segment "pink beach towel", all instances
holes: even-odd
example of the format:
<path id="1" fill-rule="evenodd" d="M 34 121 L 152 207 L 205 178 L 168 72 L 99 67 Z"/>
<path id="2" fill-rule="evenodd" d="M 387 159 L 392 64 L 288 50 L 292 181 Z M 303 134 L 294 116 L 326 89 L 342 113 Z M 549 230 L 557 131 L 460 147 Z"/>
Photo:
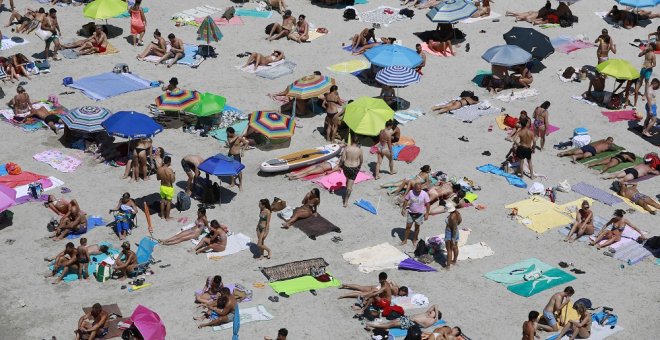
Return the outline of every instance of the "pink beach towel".
<path id="1" fill-rule="evenodd" d="M 591 44 L 593 43 L 577 40 L 575 41 L 561 45 L 555 48 L 555 50 L 568 54 L 577 50 L 587 48 L 595 47 L 595 44 Z"/>
<path id="2" fill-rule="evenodd" d="M 609 122 L 627 121 L 632 120 L 637 120 L 636 111 L 632 110 L 622 110 L 618 111 L 603 111 L 602 114 L 608 118 Z"/>
<path id="3" fill-rule="evenodd" d="M 237 25 L 243 25 L 244 23 L 240 17 L 238 16 L 234 16 L 229 20 L 220 17 L 214 18 L 213 17 L 214 22 L 218 25 L 228 26 Z M 205 18 L 206 17 L 196 17 L 194 21 L 199 24 L 201 24 Z"/>
<path id="4" fill-rule="evenodd" d="M 325 176 L 313 180 L 313 182 L 318 184 L 327 190 L 331 191 L 335 191 L 340 189 L 346 186 L 346 179 L 344 175 L 343 170 L 340 172 L 334 172 Z M 373 176 L 369 173 L 360 170 L 354 184 L 373 179 Z"/>
<path id="5" fill-rule="evenodd" d="M 66 155 L 59 151 L 55 150 L 48 150 L 37 154 L 33 156 L 35 160 L 46 163 L 50 165 L 57 170 L 65 173 L 74 171 L 81 165 L 82 161 L 71 156 Z"/>
<path id="6" fill-rule="evenodd" d="M 426 42 L 423 42 L 422 44 L 421 42 L 422 50 L 428 53 L 436 56 L 443 57 L 452 56 L 449 54 L 445 55 L 441 53 L 431 50 Z"/>
<path id="7" fill-rule="evenodd" d="M 619 249 L 625 245 L 632 242 L 636 242 L 637 238 L 641 235 L 633 229 L 628 226 L 626 226 L 622 234 L 621 240 L 609 246 L 609 248 L 616 250 Z M 595 236 L 591 236 L 590 238 L 591 240 L 595 240 Z M 606 242 L 606 240 L 602 240 L 599 244 Z"/>

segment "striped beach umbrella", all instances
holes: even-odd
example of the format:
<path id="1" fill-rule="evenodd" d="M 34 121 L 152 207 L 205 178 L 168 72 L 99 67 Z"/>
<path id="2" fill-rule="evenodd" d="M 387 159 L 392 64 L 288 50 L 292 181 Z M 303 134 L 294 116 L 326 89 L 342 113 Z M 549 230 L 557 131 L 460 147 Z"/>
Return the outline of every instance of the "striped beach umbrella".
<path id="1" fill-rule="evenodd" d="M 256 111 L 251 113 L 249 121 L 249 126 L 258 132 L 271 139 L 289 138 L 294 134 L 295 128 L 294 120 L 277 112 L 271 111 Z"/>
<path id="2" fill-rule="evenodd" d="M 207 16 L 202 22 L 197 32 L 198 35 L 197 40 L 200 41 L 205 41 L 207 45 L 212 41 L 219 42 L 223 37 L 222 33 L 217 25 L 211 17 L 212 16 Z"/>
<path id="3" fill-rule="evenodd" d="M 402 66 L 393 66 L 384 68 L 377 72 L 375 79 L 381 84 L 393 87 L 403 87 L 407 86 L 411 84 L 418 83 L 421 79 L 420 74 L 414 70 L 414 69 Z"/>
<path id="4" fill-rule="evenodd" d="M 311 76 L 306 76 L 297 80 L 289 86 L 289 90 L 286 96 L 298 99 L 309 99 L 323 94 L 329 92 L 331 86 L 335 84 L 335 80 L 329 77 L 320 75 L 309 75 Z"/>
<path id="5" fill-rule="evenodd" d="M 464 0 L 445 0 L 431 9 L 426 15 L 432 22 L 443 23 L 454 23 L 472 16 L 477 11 L 477 7 L 472 2 L 468 2 Z"/>
<path id="6" fill-rule="evenodd" d="M 101 124 L 113 113 L 105 108 L 93 106 L 84 106 L 70 110 L 61 116 L 62 121 L 69 129 L 90 132 L 96 132 L 101 131 L 104 129 Z"/>
<path id="7" fill-rule="evenodd" d="M 173 91 L 169 91 L 157 97 L 155 101 L 158 109 L 166 111 L 181 111 L 185 108 L 190 106 L 200 101 L 201 97 L 200 93 L 196 91 L 180 90 Z"/>

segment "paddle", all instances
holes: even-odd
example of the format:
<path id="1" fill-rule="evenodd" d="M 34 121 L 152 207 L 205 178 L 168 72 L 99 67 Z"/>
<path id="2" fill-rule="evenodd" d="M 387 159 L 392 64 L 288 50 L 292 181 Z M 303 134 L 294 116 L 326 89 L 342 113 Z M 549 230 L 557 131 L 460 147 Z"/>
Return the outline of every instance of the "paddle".
<path id="1" fill-rule="evenodd" d="M 278 165 L 302 159 L 308 158 L 313 155 L 321 154 L 325 154 L 329 152 L 324 150 L 322 151 L 318 151 L 310 153 L 295 157 L 284 159 L 276 159 L 268 162 L 268 164 L 273 165 Z"/>

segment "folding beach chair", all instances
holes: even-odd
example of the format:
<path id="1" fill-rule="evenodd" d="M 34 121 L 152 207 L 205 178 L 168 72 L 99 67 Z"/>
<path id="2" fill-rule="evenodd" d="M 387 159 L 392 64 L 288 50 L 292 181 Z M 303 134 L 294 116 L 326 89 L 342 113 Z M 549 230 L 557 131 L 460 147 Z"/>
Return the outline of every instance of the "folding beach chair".
<path id="1" fill-rule="evenodd" d="M 158 244 L 157 241 L 149 237 L 143 237 L 139 244 L 137 244 L 138 248 L 136 253 L 137 259 L 137 267 L 127 276 L 134 277 L 145 273 L 151 263 L 156 263 L 152 256 L 155 246 Z"/>

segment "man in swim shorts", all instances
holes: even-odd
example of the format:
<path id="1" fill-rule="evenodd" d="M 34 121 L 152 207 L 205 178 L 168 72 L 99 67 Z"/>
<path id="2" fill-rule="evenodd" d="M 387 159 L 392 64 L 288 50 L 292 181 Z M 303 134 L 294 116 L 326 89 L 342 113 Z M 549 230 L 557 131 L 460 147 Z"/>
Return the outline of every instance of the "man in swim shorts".
<path id="1" fill-rule="evenodd" d="M 192 194 L 192 190 L 193 182 L 200 176 L 199 165 L 205 160 L 201 156 L 192 154 L 182 157 L 181 163 L 182 167 L 188 178 L 186 188 L 186 194 L 190 196 Z"/>
<path id="2" fill-rule="evenodd" d="M 78 322 L 78 328 L 75 332 L 76 336 L 75 340 L 79 340 L 85 338 L 92 339 L 102 338 L 109 333 L 108 324 L 107 324 L 109 316 L 107 312 L 103 311 L 102 307 L 100 303 L 95 303 L 92 307 L 91 311 L 81 317 Z"/>
<path id="3" fill-rule="evenodd" d="M 656 175 L 660 174 L 659 170 L 653 169 L 648 163 L 642 163 L 644 164 L 639 164 L 633 167 L 622 170 L 623 171 L 616 172 L 607 176 L 603 177 L 603 179 L 618 179 L 624 182 L 630 181 L 649 174 Z"/>
<path id="4" fill-rule="evenodd" d="M 551 297 L 549 301 L 546 305 L 543 311 L 543 315 L 545 320 L 547 324 L 538 324 L 538 329 L 548 332 L 554 332 L 559 331 L 559 326 L 556 317 L 561 316 L 561 312 L 564 307 L 569 303 L 571 297 L 575 292 L 571 286 L 567 286 L 563 292 L 556 293 Z"/>
<path id="5" fill-rule="evenodd" d="M 368 322 L 365 327 L 369 329 L 378 328 L 384 329 L 399 328 L 406 330 L 417 324 L 422 328 L 429 328 L 442 318 L 442 314 L 436 305 L 432 305 L 426 312 L 409 316 L 403 316 L 398 319 L 384 322 Z"/>
<path id="6" fill-rule="evenodd" d="M 645 49 L 641 51 L 638 55 L 638 57 L 645 57 L 640 71 L 640 76 L 636 84 L 635 89 L 634 106 L 636 106 L 640 88 L 643 82 L 645 91 L 645 95 L 648 99 L 649 82 L 650 83 L 653 70 L 656 64 L 656 58 L 653 44 L 647 44 Z M 650 104 L 650 100 L 646 102 Z"/>
<path id="7" fill-rule="evenodd" d="M 226 323 L 233 322 L 234 317 L 235 309 L 237 302 L 235 298 L 228 287 L 224 287 L 220 289 L 220 296 L 218 300 L 218 307 L 207 307 L 209 310 L 208 317 L 211 321 L 204 323 L 198 325 L 198 329 L 199 328 L 214 326 L 218 326 Z M 225 302 L 222 304 L 220 303 Z"/>
<path id="8" fill-rule="evenodd" d="M 160 180 L 160 195 L 161 199 L 160 204 L 160 217 L 166 220 L 170 219 L 171 202 L 174 196 L 174 189 L 173 184 L 175 181 L 175 173 L 171 167 L 171 156 L 165 156 L 163 160 L 163 166 L 160 167 L 157 172 L 157 176 Z"/>
<path id="9" fill-rule="evenodd" d="M 607 137 L 606 139 L 597 141 L 584 146 L 580 148 L 564 151 L 557 154 L 557 157 L 572 156 L 572 162 L 576 162 L 578 160 L 594 156 L 602 152 L 615 149 L 614 141 L 612 137 Z"/>
<path id="10" fill-rule="evenodd" d="M 515 148 L 515 155 L 521 161 L 516 171 L 516 175 L 522 177 L 524 173 L 524 163 L 526 159 L 529 168 L 530 174 L 529 173 L 531 179 L 535 179 L 532 162 L 532 155 L 534 152 L 536 145 L 536 141 L 534 133 L 529 127 L 531 121 L 527 120 L 520 120 L 521 127 L 519 131 L 515 133 L 512 137 Z"/>
<path id="11" fill-rule="evenodd" d="M 37 109 L 33 108 L 30 113 L 25 116 L 26 119 L 35 116 L 42 120 L 56 135 L 57 133 L 57 128 L 56 124 L 60 123 L 60 117 L 56 114 L 52 113 L 45 108 L 41 107 Z"/>
<path id="12" fill-rule="evenodd" d="M 657 112 L 656 97 L 655 92 L 660 86 L 660 81 L 658 78 L 654 78 L 651 82 L 650 87 L 647 87 L 645 95 L 646 97 L 646 116 L 642 133 L 645 137 L 651 137 L 658 133 L 657 132 L 653 133 L 652 132 L 656 124 L 657 116 Z M 652 55 L 655 57 L 655 54 Z"/>
<path id="13" fill-rule="evenodd" d="M 229 127 L 226 129 L 227 133 L 227 144 L 229 148 L 228 156 L 232 158 L 236 161 L 242 164 L 241 154 L 245 148 L 249 145 L 249 141 L 243 136 L 236 135 L 236 131 L 233 127 Z M 242 173 L 239 173 L 237 177 L 239 190 L 242 191 Z M 232 176 L 230 186 L 234 186 L 236 178 Z"/>
<path id="14" fill-rule="evenodd" d="M 351 194 L 354 182 L 361 168 L 363 161 L 363 153 L 358 142 L 358 138 L 356 134 L 353 133 L 351 137 L 352 143 L 345 147 L 341 155 L 340 166 L 346 179 L 346 191 L 343 200 L 343 207 L 347 207 L 348 202 Z"/>

